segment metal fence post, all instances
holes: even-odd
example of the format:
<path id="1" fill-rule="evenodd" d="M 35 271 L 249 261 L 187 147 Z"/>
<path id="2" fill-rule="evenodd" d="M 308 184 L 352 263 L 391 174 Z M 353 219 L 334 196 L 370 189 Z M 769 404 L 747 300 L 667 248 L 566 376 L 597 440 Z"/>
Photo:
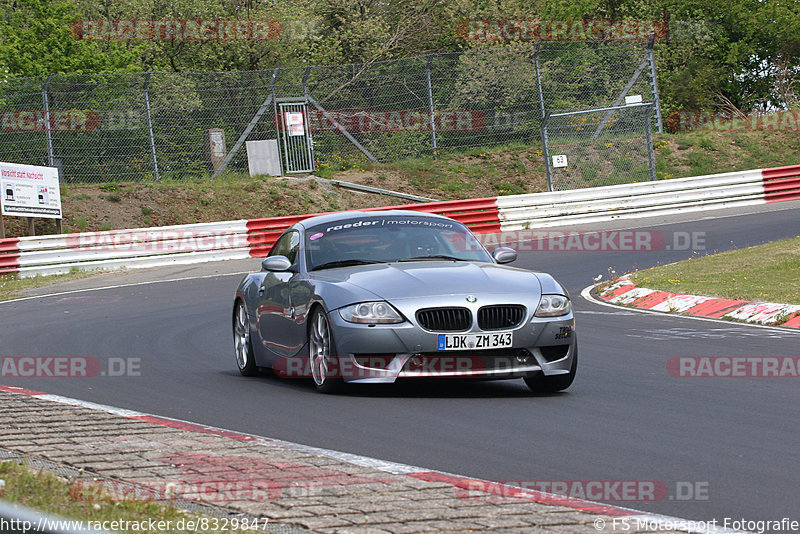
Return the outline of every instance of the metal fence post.
<path id="1" fill-rule="evenodd" d="M 656 99 L 653 104 L 649 107 L 646 115 L 645 126 L 648 157 L 650 176 L 651 181 L 656 181 L 656 174 L 654 148 L 652 134 L 652 120 L 651 118 L 654 107 L 658 105 Z"/>
<path id="2" fill-rule="evenodd" d="M 156 181 L 160 181 L 160 177 L 158 168 L 157 157 L 154 140 L 150 106 L 148 88 L 151 74 L 149 71 L 146 75 L 144 85 L 143 92 L 146 111 L 147 122 L 149 138 L 154 174 Z"/>
<path id="3" fill-rule="evenodd" d="M 548 191 L 552 192 L 553 190 L 552 173 L 548 145 L 547 121 L 550 116 L 550 112 L 548 110 L 542 119 L 540 131 L 542 146 L 543 147 L 542 151 L 545 163 L 545 167 L 548 187 Z"/>
<path id="4" fill-rule="evenodd" d="M 52 138 L 51 125 L 49 109 L 48 88 L 55 73 L 50 73 L 42 89 L 43 104 L 45 116 L 45 127 L 47 151 L 47 165 L 52 167 L 54 164 L 54 158 Z"/>
<path id="5" fill-rule="evenodd" d="M 53 167 L 55 162 L 53 146 L 50 116 L 48 91 L 50 83 L 55 73 L 51 73 L 48 77 L 42 91 L 45 120 L 45 126 L 47 150 L 47 166 Z M 32 217 L 27 219 L 28 225 L 29 235 L 34 235 L 34 222 Z M 0 237 L 5 238 L 5 229 L 1 219 L 3 215 L 0 215 Z M 61 219 L 57 219 L 56 224 L 57 232 L 61 234 Z M 61 178 L 59 171 L 59 181 Z"/>
<path id="6" fill-rule="evenodd" d="M 281 130 L 280 124 L 281 120 L 278 113 L 277 97 L 275 91 L 275 81 L 278 75 L 279 69 L 275 69 L 270 86 L 270 94 L 269 98 L 271 99 L 273 115 L 273 121 L 275 129 L 275 137 L 278 149 L 278 160 L 281 176 L 285 176 L 285 171 L 283 163 L 283 158 L 282 156 L 284 148 L 282 147 Z M 308 95 L 304 95 L 307 99 Z"/>
<path id="7" fill-rule="evenodd" d="M 543 95 L 543 90 L 541 80 L 539 60 L 539 55 L 541 44 L 541 42 L 537 42 L 534 57 L 535 72 L 536 76 L 541 116 L 543 120 L 545 116 L 545 107 Z"/>
<path id="8" fill-rule="evenodd" d="M 307 81 L 310 74 L 311 66 L 309 66 L 305 69 L 301 84 L 302 88 L 302 92 L 305 98 L 309 93 L 308 92 L 307 85 Z"/>
<path id="9" fill-rule="evenodd" d="M 655 106 L 657 129 L 659 134 L 663 134 L 663 126 L 660 102 L 658 90 L 654 51 L 654 43 L 655 37 L 653 33 L 648 48 L 648 56 L 650 67 L 651 82 L 653 93 L 653 98 Z"/>
<path id="10" fill-rule="evenodd" d="M 313 138 L 309 121 L 308 106 L 309 90 L 308 92 L 307 82 L 310 75 L 311 66 L 307 66 L 302 81 L 302 90 L 304 98 L 304 103 L 302 107 L 303 117 L 305 132 L 305 152 L 308 164 L 303 172 L 316 172 L 315 158 L 313 148 Z M 285 129 L 284 132 L 284 145 L 287 159 L 289 153 Z M 285 172 L 289 172 L 288 158 Z M 279 151 L 281 146 L 279 141 Z M 293 169 L 292 172 L 298 172 Z"/>
<path id="11" fill-rule="evenodd" d="M 542 152 L 545 163 L 545 167 L 548 187 L 549 191 L 553 192 L 552 173 L 550 163 L 548 146 L 547 121 L 550 114 L 546 110 L 544 102 L 539 63 L 539 55 L 541 42 L 537 42 L 534 57 L 534 62 L 540 106 L 540 112 L 542 116 L 540 126 L 540 135 L 542 146 Z"/>
<path id="12" fill-rule="evenodd" d="M 433 54 L 429 54 L 426 64 L 426 77 L 428 97 L 431 132 L 432 137 L 433 157 L 434 159 L 438 159 L 436 132 L 434 113 L 434 107 L 432 91 L 431 76 L 431 66 Z"/>

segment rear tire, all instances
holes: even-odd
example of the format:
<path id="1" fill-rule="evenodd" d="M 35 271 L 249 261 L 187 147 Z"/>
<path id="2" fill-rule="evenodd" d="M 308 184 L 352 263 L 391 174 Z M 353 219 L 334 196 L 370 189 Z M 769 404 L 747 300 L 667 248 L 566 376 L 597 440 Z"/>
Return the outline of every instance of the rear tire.
<path id="1" fill-rule="evenodd" d="M 233 319 L 233 331 L 235 355 L 238 369 L 243 376 L 254 376 L 258 374 L 258 370 L 253 355 L 250 332 L 249 319 L 245 305 L 241 300 L 238 300 L 235 307 Z"/>
<path id="2" fill-rule="evenodd" d="M 571 385 L 574 380 L 576 374 L 578 358 L 577 344 L 576 346 L 572 362 L 569 372 L 565 374 L 551 376 L 547 376 L 541 373 L 531 377 L 524 377 L 524 381 L 531 391 L 538 393 L 553 393 L 565 390 Z"/>
<path id="3" fill-rule="evenodd" d="M 337 376 L 339 367 L 329 321 L 322 308 L 316 308 L 312 316 L 308 333 L 309 361 L 313 381 L 317 390 L 322 393 L 335 393 L 343 390 L 343 381 L 341 377 Z"/>

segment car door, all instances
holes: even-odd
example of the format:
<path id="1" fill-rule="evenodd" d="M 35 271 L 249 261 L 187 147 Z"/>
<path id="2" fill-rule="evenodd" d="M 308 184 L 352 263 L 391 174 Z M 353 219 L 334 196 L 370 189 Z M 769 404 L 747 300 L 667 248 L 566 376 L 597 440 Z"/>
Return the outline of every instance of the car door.
<path id="1" fill-rule="evenodd" d="M 258 330 L 270 364 L 277 358 L 296 354 L 304 344 L 305 334 L 302 324 L 297 319 L 292 294 L 296 292 L 296 287 L 299 283 L 297 269 L 300 235 L 298 231 L 291 230 L 282 235 L 271 250 L 268 256 L 283 255 L 293 262 L 293 271 L 267 273 L 259 289 L 259 303 L 257 313 Z"/>

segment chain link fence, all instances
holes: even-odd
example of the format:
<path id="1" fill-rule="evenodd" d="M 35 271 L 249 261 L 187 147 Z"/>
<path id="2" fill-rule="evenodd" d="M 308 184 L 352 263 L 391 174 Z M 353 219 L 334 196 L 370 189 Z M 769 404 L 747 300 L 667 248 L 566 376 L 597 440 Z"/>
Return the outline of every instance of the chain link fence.
<path id="1" fill-rule="evenodd" d="M 653 104 L 637 104 L 617 109 L 593 110 L 548 114 L 543 126 L 547 140 L 545 155 L 550 166 L 549 173 L 550 190 L 565 190 L 650 180 L 654 179 L 655 171 L 650 125 Z"/>
<path id="2" fill-rule="evenodd" d="M 213 177 L 224 171 L 248 172 L 245 141 L 282 138 L 283 121 L 275 120 L 281 102 L 305 104 L 304 131 L 313 149 L 313 166 L 341 169 L 370 162 L 384 162 L 435 155 L 443 151 L 521 143 L 535 146 L 544 141 L 543 154 L 567 155 L 568 168 L 553 168 L 551 158 L 545 158 L 552 190 L 604 183 L 622 183 L 648 179 L 648 150 L 652 158 L 652 143 L 647 141 L 653 121 L 661 129 L 651 43 L 641 42 L 542 42 L 365 64 L 282 68 L 273 70 L 212 73 L 146 73 L 95 75 L 62 75 L 1 80 L 0 160 L 17 163 L 58 166 L 65 183 L 92 183 Z M 638 94 L 639 106 L 626 105 L 625 98 Z"/>
<path id="3" fill-rule="evenodd" d="M 589 47 L 576 43 L 555 43 L 549 47 L 542 47 L 536 61 L 543 90 L 541 134 L 550 190 L 563 190 L 650 180 L 655 180 L 655 167 L 651 126 L 655 119 L 657 131 L 662 132 L 652 42 L 638 54 L 627 53 L 623 47 Z"/>

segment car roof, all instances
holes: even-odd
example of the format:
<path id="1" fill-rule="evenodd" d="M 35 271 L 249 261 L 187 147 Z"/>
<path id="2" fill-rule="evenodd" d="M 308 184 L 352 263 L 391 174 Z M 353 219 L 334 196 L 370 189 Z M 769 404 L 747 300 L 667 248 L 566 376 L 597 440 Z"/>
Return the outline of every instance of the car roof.
<path id="1" fill-rule="evenodd" d="M 434 218 L 451 220 L 441 215 L 421 212 L 410 210 L 378 210 L 370 211 L 354 210 L 352 211 L 339 212 L 314 216 L 299 222 L 294 226 L 300 226 L 306 228 L 320 224 L 360 219 L 367 217 L 375 217 L 398 216 L 407 217 Z"/>

